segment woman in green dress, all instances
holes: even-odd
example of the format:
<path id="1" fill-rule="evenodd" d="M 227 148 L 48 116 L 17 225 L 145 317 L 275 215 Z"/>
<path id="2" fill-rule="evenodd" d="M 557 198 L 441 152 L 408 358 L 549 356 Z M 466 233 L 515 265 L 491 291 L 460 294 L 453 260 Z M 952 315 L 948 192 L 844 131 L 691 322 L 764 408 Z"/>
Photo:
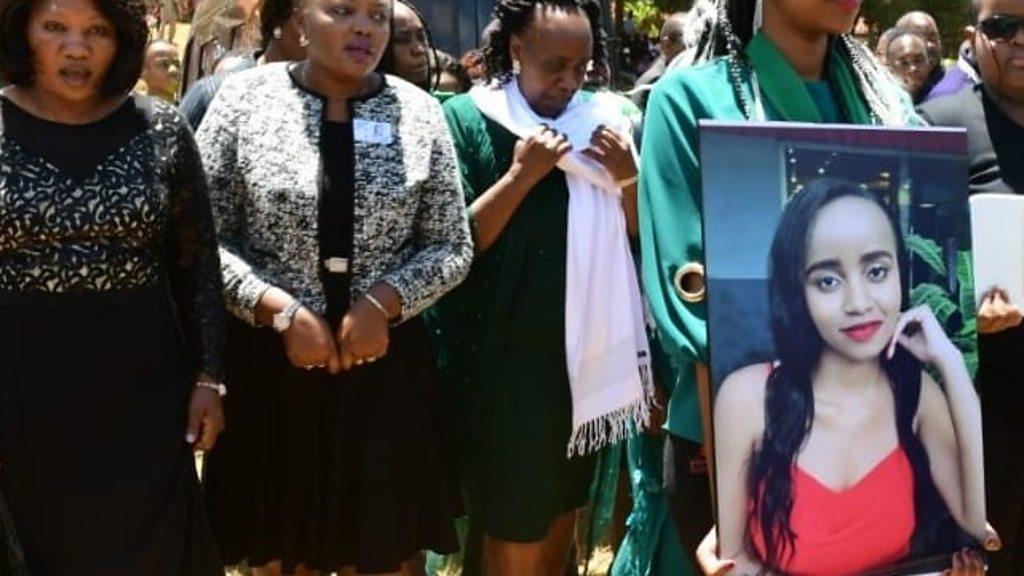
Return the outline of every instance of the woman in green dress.
<path id="1" fill-rule="evenodd" d="M 666 479 L 674 480 L 667 485 L 684 547 L 690 554 L 712 523 L 706 468 L 700 468 L 702 433 L 696 364 L 707 362 L 706 312 L 704 292 L 698 126 L 701 119 L 902 125 L 919 123 L 906 96 L 866 49 L 846 34 L 858 14 L 861 0 L 699 0 L 689 14 L 686 32 L 691 49 L 678 60 L 693 66 L 667 74 L 653 89 L 646 113 L 641 168 L 639 214 L 644 288 L 664 347 L 673 361 L 675 387 L 669 403 Z"/>
<path id="2" fill-rule="evenodd" d="M 450 99 L 444 107 L 456 146 L 477 251 L 469 279 L 434 309 L 442 372 L 456 394 L 460 408 L 470 530 L 466 553 L 466 573 L 554 575 L 564 574 L 573 535 L 575 511 L 586 503 L 597 448 L 623 438 L 647 417 L 649 370 L 638 284 L 629 254 L 629 237 L 636 231 L 636 168 L 622 106 L 598 95 L 580 92 L 588 62 L 603 63 L 605 55 L 598 5 L 590 0 L 500 0 L 494 11 L 497 27 L 485 49 L 490 85 Z M 617 319 L 627 322 L 628 339 L 602 343 L 615 346 L 596 355 L 602 359 L 620 357 L 620 365 L 579 362 L 581 349 L 595 351 L 594 335 L 615 334 L 605 321 Z M 581 312 L 603 298 L 609 306 L 595 314 Z M 593 236 L 589 249 L 581 249 L 577 240 Z M 595 201 L 594 212 L 586 212 L 583 201 Z M 626 301 L 612 297 L 617 285 Z"/>

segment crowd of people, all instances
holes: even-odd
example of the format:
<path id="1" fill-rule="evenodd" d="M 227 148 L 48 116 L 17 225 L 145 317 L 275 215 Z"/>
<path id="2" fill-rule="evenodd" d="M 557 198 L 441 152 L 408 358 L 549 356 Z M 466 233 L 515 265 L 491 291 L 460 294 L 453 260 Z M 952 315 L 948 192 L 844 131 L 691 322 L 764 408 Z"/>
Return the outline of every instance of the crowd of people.
<path id="1" fill-rule="evenodd" d="M 985 294 L 977 311 L 981 366 L 973 383 L 930 313 L 909 306 L 900 228 L 878 199 L 848 184 L 820 181 L 788 204 L 775 246 L 776 332 L 805 334 L 796 351 L 780 344 L 775 368 L 740 370 L 722 386 L 738 425 L 715 436 L 742 449 L 725 464 L 726 490 L 712 495 L 706 411 L 707 316 L 698 124 L 703 120 L 960 127 L 967 129 L 970 194 L 1024 192 L 1024 0 L 964 0 L 965 41 L 947 65 L 935 19 L 923 12 L 906 13 L 871 46 L 850 34 L 860 14 L 860 0 L 696 0 L 689 12 L 665 15 L 655 54 L 627 93 L 612 91 L 612 55 L 596 0 L 498 0 L 479 47 L 455 58 L 434 46 L 428 22 L 412 0 L 261 0 L 257 42 L 218 51 L 207 75 L 184 82 L 180 52 L 143 0 L 0 0 L 0 537 L 0 575 L 213 576 L 239 564 L 255 575 L 423 575 L 426 552 L 462 555 L 462 574 L 559 576 L 575 572 L 583 508 L 594 501 L 595 476 L 627 468 L 632 511 L 615 541 L 614 574 L 778 574 L 865 573 L 910 557 L 934 526 L 912 495 L 930 494 L 965 536 L 948 560 L 950 575 L 1024 576 L 1024 375 L 1022 307 L 998 287 Z M 828 341 L 811 309 L 809 238 L 824 235 L 829 219 L 856 218 L 886 242 L 886 323 L 863 351 Z M 832 535 L 793 510 L 806 505 L 796 466 L 824 436 L 829 454 L 855 454 L 835 483 L 848 486 L 885 464 L 912 496 L 880 495 L 872 509 L 852 509 L 852 522 L 884 522 L 889 530 Z M 885 450 L 817 421 L 812 405 L 821 394 L 840 388 L 850 409 L 870 392 L 900 450 Z M 766 386 L 790 390 L 806 410 L 782 415 L 766 397 Z M 829 425 L 848 431 L 858 410 L 838 409 Z M 977 387 L 984 421 L 977 430 L 968 423 Z M 740 530 L 715 530 L 716 514 L 739 518 Z M 170 0 L 156 6 L 174 21 L 178 7 Z M 966 449 L 983 433 L 985 455 Z M 201 480 L 193 455 L 204 452 Z"/>

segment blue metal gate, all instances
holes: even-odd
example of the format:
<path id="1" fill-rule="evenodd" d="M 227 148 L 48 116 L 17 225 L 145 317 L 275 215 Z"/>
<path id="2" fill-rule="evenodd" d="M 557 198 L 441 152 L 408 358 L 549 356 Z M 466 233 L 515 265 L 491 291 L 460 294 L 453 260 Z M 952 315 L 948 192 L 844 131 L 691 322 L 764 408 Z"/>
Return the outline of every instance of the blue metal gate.
<path id="1" fill-rule="evenodd" d="M 412 0 L 424 15 L 437 47 L 457 57 L 469 50 L 481 46 L 480 34 L 490 21 L 495 0 Z M 604 14 L 604 23 L 606 31 L 610 33 L 612 29 L 612 19 L 608 9 L 610 4 L 609 0 L 599 0 Z"/>
<path id="2" fill-rule="evenodd" d="M 458 57 L 465 52 L 480 45 L 480 34 L 490 20 L 495 0 L 412 0 L 423 13 L 438 48 Z"/>

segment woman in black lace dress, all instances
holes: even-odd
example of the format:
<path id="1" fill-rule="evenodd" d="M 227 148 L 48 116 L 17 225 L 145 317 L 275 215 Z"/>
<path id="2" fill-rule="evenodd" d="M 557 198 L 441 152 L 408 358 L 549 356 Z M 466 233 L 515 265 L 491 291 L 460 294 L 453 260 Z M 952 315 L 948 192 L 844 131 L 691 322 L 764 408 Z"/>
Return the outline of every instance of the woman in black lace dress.
<path id="1" fill-rule="evenodd" d="M 192 448 L 210 449 L 223 425 L 220 396 L 222 310 L 217 252 L 202 166 L 186 122 L 169 106 L 128 94 L 138 76 L 147 34 L 142 0 L 0 0 L 0 74 L 13 83 L 0 94 L 0 478 L 33 575 L 211 576 L 222 572 L 198 490 Z"/>

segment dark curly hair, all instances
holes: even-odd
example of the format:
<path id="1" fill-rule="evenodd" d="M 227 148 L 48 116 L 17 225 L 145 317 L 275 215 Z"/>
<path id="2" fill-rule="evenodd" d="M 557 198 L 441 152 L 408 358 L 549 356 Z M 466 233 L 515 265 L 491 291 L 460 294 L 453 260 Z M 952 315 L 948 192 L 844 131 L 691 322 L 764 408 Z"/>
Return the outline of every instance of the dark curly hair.
<path id="1" fill-rule="evenodd" d="M 140 76 L 149 39 L 149 31 L 145 16 L 146 12 L 144 0 L 94 0 L 95 7 L 114 27 L 117 39 L 117 51 L 114 59 L 106 73 L 100 88 L 101 93 L 108 96 L 116 96 L 128 93 L 136 84 Z M 0 0 L 0 75 L 12 84 L 20 86 L 32 86 L 35 80 L 34 58 L 28 43 L 27 29 L 29 18 L 40 0 Z"/>
<path id="2" fill-rule="evenodd" d="M 601 24 L 601 8 L 595 0 L 499 0 L 495 6 L 493 13 L 494 28 L 487 38 L 487 43 L 484 49 L 484 59 L 487 80 L 504 83 L 512 78 L 512 57 L 510 53 L 510 40 L 513 35 L 521 34 L 533 24 L 537 6 L 549 7 L 566 11 L 582 11 L 590 22 L 593 38 L 593 48 L 592 59 L 595 66 L 604 66 L 607 62 L 606 36 Z"/>
<path id="3" fill-rule="evenodd" d="M 287 23 L 295 9 L 295 2 L 292 0 L 263 0 L 260 5 L 259 15 L 260 19 L 261 47 L 265 50 L 274 36 L 276 30 Z"/>

